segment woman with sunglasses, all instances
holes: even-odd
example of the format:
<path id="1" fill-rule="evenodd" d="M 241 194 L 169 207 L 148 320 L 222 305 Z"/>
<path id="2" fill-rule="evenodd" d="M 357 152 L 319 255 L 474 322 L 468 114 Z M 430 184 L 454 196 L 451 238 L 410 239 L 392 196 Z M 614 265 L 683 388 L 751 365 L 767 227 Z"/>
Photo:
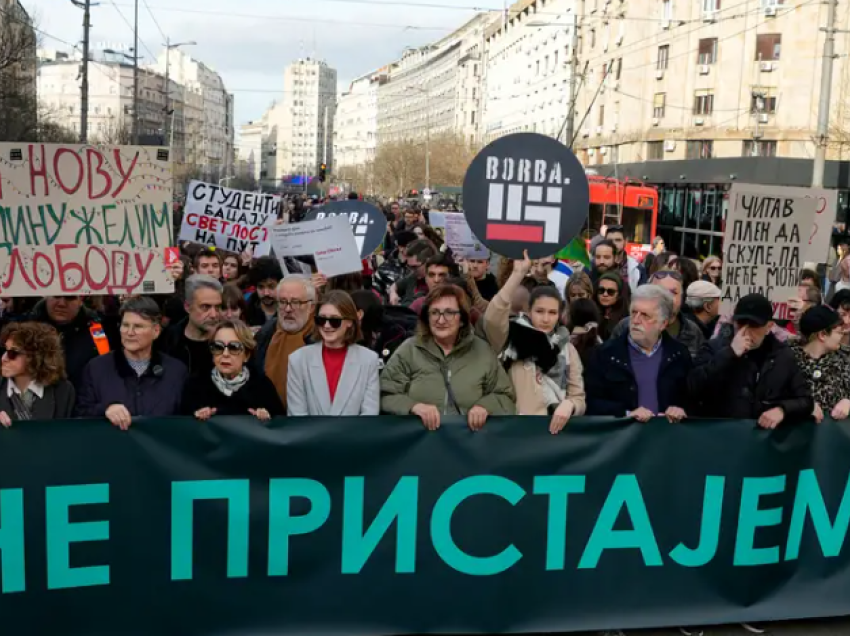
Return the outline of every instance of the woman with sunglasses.
<path id="1" fill-rule="evenodd" d="M 256 350 L 256 341 L 250 327 L 238 320 L 224 320 L 215 327 L 209 346 L 213 357 L 214 367 L 211 374 L 192 378 L 186 386 L 182 412 L 204 422 L 214 415 L 252 415 L 262 422 L 268 422 L 271 418 L 284 415 L 284 409 L 273 383 L 264 374 L 251 372 L 246 364 Z"/>
<path id="2" fill-rule="evenodd" d="M 606 342 L 612 335 L 613 331 L 617 326 L 628 314 L 629 301 L 627 288 L 619 274 L 611 272 L 602 275 L 597 281 L 595 293 L 595 299 L 600 311 L 601 321 L 599 325 L 599 336 Z"/>
<path id="3" fill-rule="evenodd" d="M 60 338 L 55 329 L 45 324 L 33 322 L 16 322 L 6 326 L 0 334 L 0 343 L 3 347 L 2 364 L 2 381 L 0 385 L 0 426 L 7 428 L 17 421 L 63 419 L 71 417 L 75 399 L 74 388 L 65 376 L 65 361 Z"/>
<path id="4" fill-rule="evenodd" d="M 287 411 L 290 416 L 340 416 L 379 415 L 380 406 L 379 358 L 375 352 L 357 344 L 361 339 L 357 308 L 350 295 L 342 291 L 331 291 L 324 296 L 314 318 L 313 344 L 297 350 L 290 356 L 287 380 Z"/>
<path id="5" fill-rule="evenodd" d="M 702 280 L 710 282 L 722 289 L 723 288 L 721 276 L 722 272 L 722 260 L 716 256 L 710 256 L 703 262 L 702 269 Z"/>

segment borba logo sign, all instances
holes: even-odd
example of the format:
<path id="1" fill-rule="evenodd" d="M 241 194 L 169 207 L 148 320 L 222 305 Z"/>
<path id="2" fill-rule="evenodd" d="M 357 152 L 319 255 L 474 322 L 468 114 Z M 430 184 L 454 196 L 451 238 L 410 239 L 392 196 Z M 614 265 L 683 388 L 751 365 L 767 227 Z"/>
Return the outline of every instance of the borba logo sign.
<path id="1" fill-rule="evenodd" d="M 351 225 L 354 237 L 362 259 L 372 254 L 382 244 L 386 231 L 386 220 L 383 214 L 377 207 L 361 201 L 342 201 L 329 203 L 313 210 L 304 219 L 309 221 L 338 216 L 345 216 Z"/>
<path id="2" fill-rule="evenodd" d="M 524 241 L 531 243 L 555 243 L 559 242 L 561 210 L 563 199 L 563 185 L 569 185 L 570 179 L 562 180 L 562 168 L 558 162 L 551 166 L 544 160 L 534 160 L 523 159 L 516 161 L 511 158 L 487 157 L 487 179 L 490 183 L 488 196 L 486 237 L 493 240 Z"/>
<path id="3" fill-rule="evenodd" d="M 366 238 L 370 225 L 374 225 L 374 220 L 370 219 L 369 215 L 365 213 L 361 214 L 357 212 L 344 212 L 339 214 L 319 212 L 316 216 L 317 221 L 318 220 L 328 217 L 343 216 L 347 217 L 355 237 L 358 249 L 362 255 L 365 244 Z"/>
<path id="4" fill-rule="evenodd" d="M 522 258 L 526 249 L 532 259 L 554 255 L 578 235 L 588 217 L 589 205 L 589 187 L 583 167 L 571 151 L 555 139 L 534 133 L 522 133 L 498 139 L 482 150 L 469 167 L 464 181 L 463 196 L 464 213 L 471 230 L 491 251 L 513 259 Z"/>

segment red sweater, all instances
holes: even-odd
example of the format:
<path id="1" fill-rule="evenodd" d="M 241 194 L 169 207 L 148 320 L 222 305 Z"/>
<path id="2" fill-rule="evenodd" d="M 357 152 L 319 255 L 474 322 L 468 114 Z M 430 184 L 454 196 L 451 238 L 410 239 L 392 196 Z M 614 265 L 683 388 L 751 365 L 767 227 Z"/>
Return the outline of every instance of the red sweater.
<path id="1" fill-rule="evenodd" d="M 330 349 L 324 346 L 322 347 L 322 357 L 325 370 L 330 395 L 331 403 L 333 403 L 343 368 L 347 352 L 347 347 L 339 349 Z"/>

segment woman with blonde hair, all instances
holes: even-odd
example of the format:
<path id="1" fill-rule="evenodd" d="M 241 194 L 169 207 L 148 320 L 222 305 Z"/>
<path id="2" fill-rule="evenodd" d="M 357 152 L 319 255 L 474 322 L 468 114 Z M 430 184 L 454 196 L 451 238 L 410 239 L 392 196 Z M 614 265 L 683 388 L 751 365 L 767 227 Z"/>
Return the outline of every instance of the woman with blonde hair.
<path id="1" fill-rule="evenodd" d="M 331 291 L 322 297 L 314 318 L 313 344 L 299 349 L 290 355 L 287 379 L 287 411 L 290 416 L 338 416 L 379 415 L 380 406 L 379 358 L 375 352 L 357 344 L 362 339 L 357 307 L 349 294 L 343 291 Z"/>
<path id="2" fill-rule="evenodd" d="M 52 326 L 35 322 L 15 322 L 6 326 L 0 334 L 0 343 L 3 347 L 2 362 L 2 381 L 0 385 L 0 425 L 7 428 L 15 421 L 64 419 L 71 417 L 75 400 L 75 390 L 66 378 L 64 354 L 59 334 Z"/>
<path id="3" fill-rule="evenodd" d="M 214 415 L 252 415 L 262 422 L 268 422 L 272 417 L 284 415 L 284 408 L 273 383 L 263 374 L 250 372 L 247 363 L 256 350 L 257 344 L 251 329 L 242 321 L 224 320 L 215 327 L 209 345 L 214 361 L 214 368 L 210 374 L 194 377 L 186 384 L 182 411 L 204 422 Z"/>
<path id="4" fill-rule="evenodd" d="M 702 276 L 702 280 L 710 282 L 718 287 L 722 289 L 722 281 L 721 277 L 722 273 L 722 260 L 716 256 L 709 256 L 703 263 L 701 268 Z"/>

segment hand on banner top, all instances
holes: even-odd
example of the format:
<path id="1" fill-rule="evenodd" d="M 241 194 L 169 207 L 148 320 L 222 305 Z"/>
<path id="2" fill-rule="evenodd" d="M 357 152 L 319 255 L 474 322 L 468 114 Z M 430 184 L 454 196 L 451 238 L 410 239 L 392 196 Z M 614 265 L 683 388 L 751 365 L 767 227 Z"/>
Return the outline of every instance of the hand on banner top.
<path id="1" fill-rule="evenodd" d="M 240 258 L 243 266 L 248 267 L 250 266 L 254 258 L 254 251 L 252 247 L 248 247 L 240 254 Z"/>
<path id="2" fill-rule="evenodd" d="M 312 274 L 312 282 L 314 287 L 318 290 L 322 290 L 327 286 L 328 280 L 324 274 L 319 272 Z"/>
<path id="3" fill-rule="evenodd" d="M 589 184 L 583 167 L 570 149 L 553 138 L 533 133 L 521 133 L 500 138 L 483 149 L 472 162 L 465 176 L 463 191 L 465 215 L 472 232 L 492 251 L 512 259 L 520 258 L 526 248 L 532 258 L 548 257 L 558 252 L 579 234 L 589 215 Z"/>
<path id="4" fill-rule="evenodd" d="M 378 208 L 365 202 L 353 200 L 328 203 L 322 206 L 313 208 L 305 217 L 304 221 L 313 221 L 331 217 L 342 216 L 347 217 L 360 252 L 360 258 L 366 258 L 379 248 L 385 237 L 386 218 Z"/>

